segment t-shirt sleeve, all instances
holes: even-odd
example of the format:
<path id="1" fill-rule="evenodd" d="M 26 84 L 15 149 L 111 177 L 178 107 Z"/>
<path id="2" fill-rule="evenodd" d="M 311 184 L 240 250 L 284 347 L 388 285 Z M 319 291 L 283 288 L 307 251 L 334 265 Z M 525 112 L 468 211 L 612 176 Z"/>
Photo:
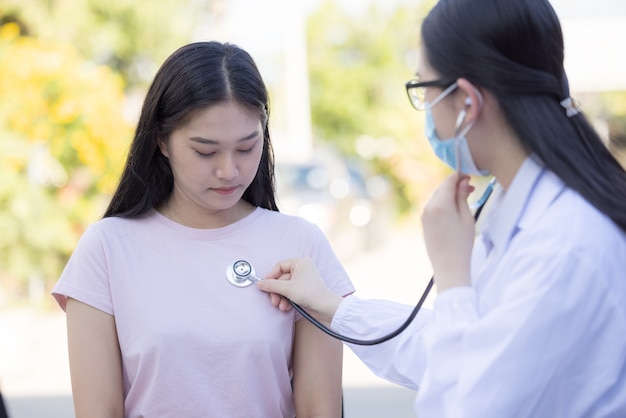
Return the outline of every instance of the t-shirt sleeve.
<path id="1" fill-rule="evenodd" d="M 339 295 L 346 296 L 353 293 L 355 289 L 347 273 L 340 262 L 328 240 L 320 228 L 313 224 L 310 232 L 312 245 L 310 257 L 314 262 L 322 278 L 323 278 L 330 290 Z"/>
<path id="2" fill-rule="evenodd" d="M 93 223 L 85 232 L 80 239 L 74 251 L 64 269 L 58 281 L 51 292 L 61 308 L 65 310 L 68 297 L 72 298 L 89 305 L 106 313 L 113 315 L 113 307 L 109 283 L 106 251 L 102 236 L 97 225 Z"/>

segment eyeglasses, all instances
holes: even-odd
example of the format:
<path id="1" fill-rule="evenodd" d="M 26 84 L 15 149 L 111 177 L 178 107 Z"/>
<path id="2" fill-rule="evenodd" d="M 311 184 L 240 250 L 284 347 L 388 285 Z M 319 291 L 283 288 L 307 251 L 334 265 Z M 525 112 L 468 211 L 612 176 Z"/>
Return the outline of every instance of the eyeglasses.
<path id="1" fill-rule="evenodd" d="M 424 82 L 420 82 L 417 78 L 409 81 L 405 84 L 407 95 L 413 107 L 417 110 L 424 110 L 426 107 L 426 103 L 425 96 L 427 87 L 433 87 L 450 88 L 455 85 L 455 81 L 441 80 L 436 80 Z"/>

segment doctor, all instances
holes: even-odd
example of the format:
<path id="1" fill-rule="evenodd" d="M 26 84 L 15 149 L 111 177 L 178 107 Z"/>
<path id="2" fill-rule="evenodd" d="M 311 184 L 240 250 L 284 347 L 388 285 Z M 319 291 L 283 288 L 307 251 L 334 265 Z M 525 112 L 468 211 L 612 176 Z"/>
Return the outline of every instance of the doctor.
<path id="1" fill-rule="evenodd" d="M 424 237 L 439 292 L 432 311 L 421 311 L 408 329 L 394 339 L 375 347 L 350 346 L 376 374 L 418 391 L 414 409 L 420 418 L 472 417 L 540 417 L 561 418 L 626 416 L 626 175 L 570 96 L 563 64 L 563 39 L 558 19 L 548 0 L 440 0 L 422 24 L 422 57 L 416 79 L 406 84 L 413 107 L 426 113 L 426 134 L 436 154 L 452 167 L 461 170 L 449 176 L 434 193 L 422 214 Z M 342 334 L 363 339 L 379 337 L 391 331 L 406 318 L 412 308 L 390 302 L 337 296 L 328 290 L 310 261 L 303 259 L 282 260 L 258 287 L 270 293 L 273 304 L 284 310 L 290 309 L 286 296 Z M 498 183 L 477 239 L 466 199 L 473 189 L 468 175 L 494 175 Z"/>

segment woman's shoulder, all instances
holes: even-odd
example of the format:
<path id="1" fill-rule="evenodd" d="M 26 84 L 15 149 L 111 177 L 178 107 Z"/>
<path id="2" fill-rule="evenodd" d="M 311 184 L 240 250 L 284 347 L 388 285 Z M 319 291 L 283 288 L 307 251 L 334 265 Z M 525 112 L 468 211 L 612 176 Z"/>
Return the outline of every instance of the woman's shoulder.
<path id="1" fill-rule="evenodd" d="M 153 220 L 155 216 L 155 211 L 151 210 L 145 214 L 139 216 L 133 217 L 111 216 L 102 218 L 94 222 L 91 226 L 98 228 L 103 228 L 107 229 L 112 228 L 119 228 L 132 226 L 137 225 L 145 224 Z"/>
<path id="2" fill-rule="evenodd" d="M 305 229 L 309 229 L 314 230 L 319 229 L 318 225 L 306 219 L 299 216 L 282 212 L 259 208 L 259 215 L 264 218 L 265 222 L 270 222 L 277 226 L 298 228 Z"/>
<path id="3" fill-rule="evenodd" d="M 147 231 L 154 228 L 156 223 L 154 211 L 152 211 L 144 215 L 136 217 L 127 217 L 113 216 L 102 218 L 90 224 L 86 229 L 84 234 L 95 234 L 103 237 L 120 235 L 139 234 L 143 231 Z"/>

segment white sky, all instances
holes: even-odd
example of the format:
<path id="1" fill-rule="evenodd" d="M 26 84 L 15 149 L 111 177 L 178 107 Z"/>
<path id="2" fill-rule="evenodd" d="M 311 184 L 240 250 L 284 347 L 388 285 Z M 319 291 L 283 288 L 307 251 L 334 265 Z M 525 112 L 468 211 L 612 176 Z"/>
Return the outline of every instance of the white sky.
<path id="1" fill-rule="evenodd" d="M 199 26 L 198 39 L 214 39 L 236 43 L 251 53 L 272 93 L 274 142 L 284 142 L 275 148 L 287 156 L 301 154 L 302 150 L 310 146 L 310 115 L 306 63 L 304 23 L 307 14 L 324 0 L 223 0 L 224 14 L 220 26 L 214 21 L 199 20 L 207 23 Z M 583 93 L 610 90 L 626 90 L 626 57 L 622 44 L 626 39 L 626 0 L 550 0 L 561 21 L 565 38 L 565 67 L 568 75 L 572 96 L 577 97 Z M 412 3 L 420 0 L 334 0 L 349 10 L 358 12 L 375 3 L 382 9 L 390 8 L 399 3 Z"/>
<path id="2" fill-rule="evenodd" d="M 622 44 L 626 39 L 626 0 L 550 0 L 560 18 L 563 28 L 566 46 L 566 67 L 570 80 L 572 91 L 626 90 L 626 57 Z M 224 21 L 224 38 L 237 43 L 248 50 L 257 60 L 262 71 L 270 84 L 282 76 L 281 61 L 275 57 L 283 52 L 293 34 L 294 26 L 303 21 L 305 15 L 324 0 L 265 0 L 261 1 L 241 0 L 224 0 L 227 5 L 229 18 Z M 335 0 L 347 9 L 357 12 L 374 3 L 383 8 L 389 8 L 398 3 L 411 3 L 419 0 Z"/>

